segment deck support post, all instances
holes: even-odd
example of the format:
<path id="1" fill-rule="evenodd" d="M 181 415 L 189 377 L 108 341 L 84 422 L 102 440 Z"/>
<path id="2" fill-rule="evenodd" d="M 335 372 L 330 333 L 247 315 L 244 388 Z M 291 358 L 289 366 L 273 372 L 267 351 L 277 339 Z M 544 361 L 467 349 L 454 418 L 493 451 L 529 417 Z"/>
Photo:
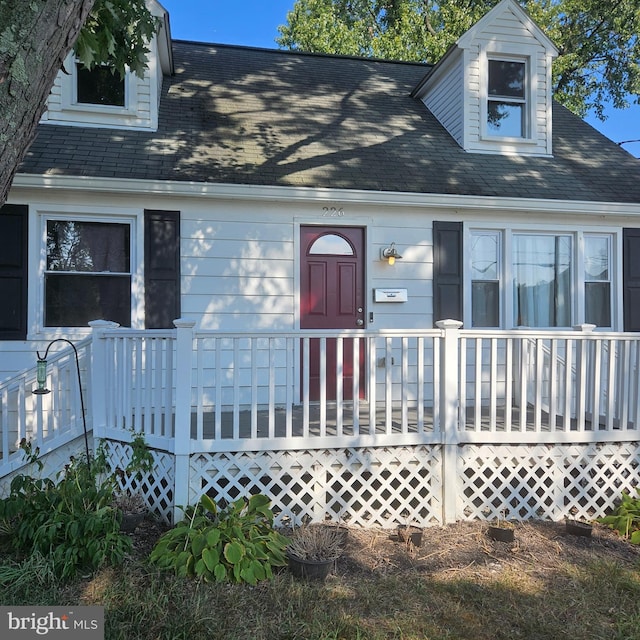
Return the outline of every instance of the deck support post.
<path id="1" fill-rule="evenodd" d="M 175 435 L 173 441 L 174 446 L 175 476 L 173 504 L 174 508 L 173 519 L 174 523 L 182 519 L 185 515 L 181 509 L 189 505 L 191 436 L 191 387 L 193 344 L 193 330 L 195 326 L 195 321 L 188 319 L 178 319 L 173 321 L 177 329 L 176 346 L 176 392 L 175 415 Z"/>
<path id="2" fill-rule="evenodd" d="M 458 321 L 449 319 L 436 322 L 436 326 L 443 331 L 440 370 L 440 428 L 442 436 L 442 520 L 443 524 L 457 521 L 457 502 L 459 485 L 457 468 L 459 435 L 458 430 L 459 408 L 460 404 L 459 393 L 459 332 L 463 323 Z"/>

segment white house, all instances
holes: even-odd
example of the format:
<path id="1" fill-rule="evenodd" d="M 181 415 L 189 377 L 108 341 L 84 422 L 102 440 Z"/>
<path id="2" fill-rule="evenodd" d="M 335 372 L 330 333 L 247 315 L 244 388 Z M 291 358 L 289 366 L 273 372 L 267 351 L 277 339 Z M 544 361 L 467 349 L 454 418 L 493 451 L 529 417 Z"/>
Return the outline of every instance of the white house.
<path id="1" fill-rule="evenodd" d="M 31 395 L 36 354 L 62 338 L 78 345 L 86 377 L 88 421 L 96 436 L 108 438 L 115 456 L 126 454 L 127 429 L 143 430 L 157 451 L 159 470 L 146 488 L 164 514 L 206 491 L 224 499 L 258 489 L 271 495 L 281 516 L 340 517 L 358 524 L 384 524 L 407 517 L 426 523 L 493 515 L 505 508 L 518 517 L 600 514 L 639 477 L 640 300 L 640 162 L 552 100 L 551 75 L 556 48 L 514 0 L 504 0 L 468 31 L 436 66 L 171 40 L 167 12 L 152 3 L 162 22 L 144 79 L 83 71 L 69 58 L 51 93 L 47 112 L 0 215 L 0 386 L 3 465 L 15 469 L 15 441 L 26 435 L 44 444 L 76 422 L 73 370 L 66 351 L 47 384 L 61 387 L 67 365 L 66 399 Z"/>

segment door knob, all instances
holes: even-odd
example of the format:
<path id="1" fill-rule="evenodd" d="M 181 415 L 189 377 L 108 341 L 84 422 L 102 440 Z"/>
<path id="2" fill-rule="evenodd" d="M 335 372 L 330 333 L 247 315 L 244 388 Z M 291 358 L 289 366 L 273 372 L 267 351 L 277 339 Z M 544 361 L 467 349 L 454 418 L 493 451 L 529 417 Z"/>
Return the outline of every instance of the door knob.
<path id="1" fill-rule="evenodd" d="M 359 317 L 356 321 L 356 325 L 358 326 L 362 326 L 364 325 L 364 321 L 360 318 Z"/>

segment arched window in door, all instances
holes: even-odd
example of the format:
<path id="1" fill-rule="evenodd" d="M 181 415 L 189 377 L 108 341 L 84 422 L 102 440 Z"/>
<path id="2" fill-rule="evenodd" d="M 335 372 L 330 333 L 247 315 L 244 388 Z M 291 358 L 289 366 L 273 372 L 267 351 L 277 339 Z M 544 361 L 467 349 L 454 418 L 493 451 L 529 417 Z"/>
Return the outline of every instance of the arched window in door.
<path id="1" fill-rule="evenodd" d="M 336 234 L 328 233 L 316 239 L 309 248 L 308 255 L 331 255 L 354 256 L 355 254 L 353 247 L 344 237 Z"/>

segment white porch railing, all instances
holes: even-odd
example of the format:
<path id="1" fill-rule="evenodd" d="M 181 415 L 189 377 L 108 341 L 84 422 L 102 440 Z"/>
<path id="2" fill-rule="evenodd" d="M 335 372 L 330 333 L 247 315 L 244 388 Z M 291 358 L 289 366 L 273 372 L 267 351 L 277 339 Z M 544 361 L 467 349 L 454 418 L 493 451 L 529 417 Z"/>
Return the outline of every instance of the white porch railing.
<path id="1" fill-rule="evenodd" d="M 25 459 L 19 443 L 23 440 L 30 442 L 33 448 L 38 448 L 43 456 L 83 435 L 85 419 L 90 432 L 92 415 L 88 390 L 91 385 L 91 337 L 75 343 L 84 391 L 85 416 L 83 416 L 76 361 L 73 350 L 66 348 L 48 355 L 48 374 L 46 384 L 51 393 L 44 395 L 35 395 L 32 391 L 38 387 L 35 366 L 0 384 L 0 478 L 24 465 Z M 37 355 L 34 351 L 34 364 Z"/>
<path id="2" fill-rule="evenodd" d="M 208 491 L 232 499 L 252 487 L 279 495 L 281 513 L 293 518 L 304 512 L 320 517 L 349 515 L 371 523 L 408 514 L 422 522 L 497 515 L 506 504 L 521 517 L 560 517 L 572 509 L 585 516 L 600 513 L 619 495 L 620 488 L 640 482 L 639 442 L 640 334 L 594 332 L 588 325 L 577 331 L 461 331 L 459 322 L 442 321 L 438 329 L 421 331 L 377 331 L 236 333 L 195 330 L 194 323 L 180 320 L 175 331 L 135 331 L 97 325 L 94 337 L 94 435 L 126 443 L 129 429 L 145 432 L 148 442 L 174 458 L 171 494 L 163 496 L 165 504 L 184 505 Z M 311 382 L 312 346 L 319 380 Z M 370 482 L 380 487 L 376 493 L 367 488 Z"/>
<path id="3" fill-rule="evenodd" d="M 96 437 L 107 439 L 114 464 L 125 464 L 132 430 L 145 433 L 157 466 L 142 485 L 147 497 L 168 519 L 178 506 L 195 502 L 204 491 L 221 499 L 233 499 L 254 490 L 271 494 L 280 517 L 349 518 L 356 524 L 378 524 L 410 518 L 423 523 L 441 523 L 463 518 L 497 516 L 506 506 L 519 517 L 545 517 L 556 519 L 571 512 L 585 516 L 601 515 L 623 489 L 640 483 L 640 334 L 598 332 L 587 326 L 575 331 L 512 331 L 462 330 L 456 321 L 441 321 L 438 329 L 419 331 L 306 331 L 238 333 L 195 330 L 194 323 L 179 319 L 174 330 L 135 331 L 102 321 L 93 323 L 93 337 L 77 345 L 82 365 L 88 422 Z M 23 455 L 15 450 L 23 437 L 45 450 L 81 434 L 81 416 L 73 353 L 67 350 L 49 358 L 51 396 L 34 396 L 35 368 L 0 386 L 1 469 L 12 470 Z"/>
<path id="4" fill-rule="evenodd" d="M 160 447 L 172 451 L 176 445 L 191 452 L 381 445 L 439 442 L 593 442 L 638 440 L 640 419 L 640 335 L 593 332 L 590 327 L 579 331 L 475 331 L 459 329 L 459 323 L 444 321 L 439 329 L 419 331 L 378 331 L 235 333 L 194 330 L 193 323 L 180 321 L 176 331 L 136 331 L 110 328 L 97 330 L 95 350 L 96 385 L 100 398 L 94 398 L 99 428 L 111 432 L 132 429 L 143 432 Z M 315 340 L 319 355 L 319 391 L 316 400 L 310 399 L 310 349 Z M 334 371 L 328 365 L 331 350 L 336 354 Z"/>

